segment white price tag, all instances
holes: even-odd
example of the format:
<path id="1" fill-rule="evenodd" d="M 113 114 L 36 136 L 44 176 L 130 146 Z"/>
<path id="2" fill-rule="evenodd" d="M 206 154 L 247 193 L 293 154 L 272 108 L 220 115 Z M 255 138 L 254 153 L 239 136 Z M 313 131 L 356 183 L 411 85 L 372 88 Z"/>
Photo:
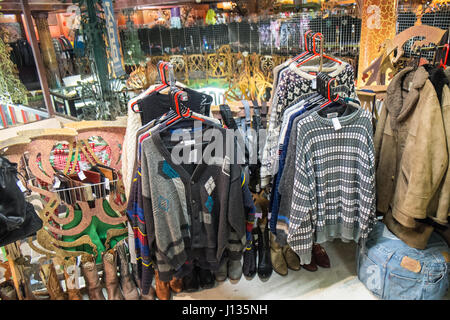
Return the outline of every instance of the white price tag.
<path id="1" fill-rule="evenodd" d="M 311 87 L 312 89 L 316 89 L 317 87 L 317 81 L 315 77 L 311 82 Z"/>
<path id="2" fill-rule="evenodd" d="M 105 182 L 104 182 L 106 190 L 110 190 L 110 180 L 107 178 L 105 178 Z"/>
<path id="3" fill-rule="evenodd" d="M 78 174 L 78 176 L 80 179 L 82 181 L 86 179 L 86 177 L 83 171 L 84 170 L 80 170 Z"/>
<path id="4" fill-rule="evenodd" d="M 53 187 L 55 189 L 59 188 L 61 184 L 61 182 L 58 178 L 58 177 L 55 176 L 54 178 L 55 180 Z"/>
<path id="5" fill-rule="evenodd" d="M 334 128 L 336 131 L 341 129 L 342 127 L 338 119 L 339 118 L 333 118 L 331 119 L 333 124 Z"/>
<path id="6" fill-rule="evenodd" d="M 255 218 L 262 218 L 262 212 L 257 212 L 259 213 L 255 213 Z"/>
<path id="7" fill-rule="evenodd" d="M 188 141 L 184 141 L 184 145 L 187 146 L 194 144 L 195 144 L 195 140 L 186 140 Z"/>
<path id="8" fill-rule="evenodd" d="M 27 190 L 20 179 L 17 181 L 17 185 L 21 191 L 21 192 L 25 192 Z"/>

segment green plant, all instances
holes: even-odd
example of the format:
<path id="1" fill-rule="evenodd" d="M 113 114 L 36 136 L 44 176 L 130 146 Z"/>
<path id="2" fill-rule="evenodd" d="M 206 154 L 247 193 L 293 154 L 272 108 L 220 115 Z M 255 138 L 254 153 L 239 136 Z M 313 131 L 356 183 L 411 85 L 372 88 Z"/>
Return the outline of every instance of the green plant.
<path id="1" fill-rule="evenodd" d="M 28 92 L 26 88 L 20 80 L 18 76 L 18 71 L 16 65 L 11 61 L 10 57 L 10 53 L 12 49 L 6 42 L 8 35 L 4 29 L 0 27 L 0 97 L 0 101 L 8 103 L 14 103 L 27 104 L 27 94 Z"/>

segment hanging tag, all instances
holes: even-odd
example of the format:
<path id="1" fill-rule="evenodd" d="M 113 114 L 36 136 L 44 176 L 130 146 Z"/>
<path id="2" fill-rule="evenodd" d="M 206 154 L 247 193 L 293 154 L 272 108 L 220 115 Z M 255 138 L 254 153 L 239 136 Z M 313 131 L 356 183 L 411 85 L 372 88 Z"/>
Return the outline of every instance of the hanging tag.
<path id="1" fill-rule="evenodd" d="M 262 218 L 262 212 L 257 212 L 259 213 L 255 213 L 255 218 Z"/>
<path id="2" fill-rule="evenodd" d="M 76 265 L 79 266 L 80 266 L 81 260 L 80 256 L 77 256 L 76 259 Z"/>
<path id="3" fill-rule="evenodd" d="M 196 163 L 197 161 L 197 149 L 194 149 L 190 151 L 189 158 L 189 163 Z"/>
<path id="4" fill-rule="evenodd" d="M 195 140 L 186 140 L 185 142 L 184 140 L 184 145 L 187 146 L 194 144 L 195 144 Z"/>
<path id="5" fill-rule="evenodd" d="M 105 178 L 105 182 L 104 182 L 106 190 L 110 190 L 110 182 L 108 178 Z"/>
<path id="6" fill-rule="evenodd" d="M 338 118 L 333 118 L 331 119 L 335 130 L 337 131 L 341 129 L 342 127 L 340 123 Z"/>
<path id="7" fill-rule="evenodd" d="M 317 89 L 317 81 L 315 77 L 311 82 L 311 88 L 313 89 Z"/>
<path id="8" fill-rule="evenodd" d="M 84 170 L 80 170 L 78 174 L 78 176 L 80 179 L 82 181 L 86 179 L 86 177 L 83 171 Z"/>
<path id="9" fill-rule="evenodd" d="M 18 180 L 17 181 L 17 185 L 21 191 L 21 192 L 25 192 L 27 190 L 20 179 Z"/>

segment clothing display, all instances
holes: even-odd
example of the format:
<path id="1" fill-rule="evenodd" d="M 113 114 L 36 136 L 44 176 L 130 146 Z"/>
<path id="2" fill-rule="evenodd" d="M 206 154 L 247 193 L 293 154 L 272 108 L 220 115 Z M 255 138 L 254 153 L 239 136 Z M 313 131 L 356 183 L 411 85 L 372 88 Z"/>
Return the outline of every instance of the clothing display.
<path id="1" fill-rule="evenodd" d="M 46 95 L 50 89 L 53 103 L 71 103 L 97 110 L 96 120 L 61 117 L 47 106 L 49 119 L 37 119 L 35 123 L 2 128 L 8 138 L 0 141 L 0 300 L 70 300 L 315 299 L 448 300 L 450 296 L 450 65 L 450 45 L 447 4 L 397 3 L 397 21 L 385 21 L 385 2 L 366 4 L 331 1 L 306 1 L 216 2 L 157 4 L 130 7 L 130 3 L 115 3 L 110 13 L 102 3 L 84 3 L 74 30 L 68 14 L 53 13 L 46 24 L 46 14 L 40 14 L 36 33 L 41 42 L 42 67 L 54 56 L 62 79 L 57 88 L 71 99 L 58 102 L 51 87 L 27 96 L 36 106 L 5 104 L 0 117 L 8 119 L 40 108 L 48 103 Z M 44 87 L 51 82 L 33 75 L 38 44 L 26 26 L 26 34 L 32 41 L 15 37 L 7 51 L 30 90 L 37 82 Z M 215 313 L 242 314 L 237 305 L 215 310 L 191 304 L 187 307 L 166 309 L 187 316 Z M 4 18 L 10 29 L 19 26 L 19 13 Z M 106 25 L 95 23 L 95 12 L 104 14 Z M 359 37 L 369 32 L 373 43 L 365 44 Z M 68 88 L 68 76 L 79 84 Z M 379 25 L 392 34 L 379 35 Z M 117 67 L 126 72 L 118 78 Z"/>

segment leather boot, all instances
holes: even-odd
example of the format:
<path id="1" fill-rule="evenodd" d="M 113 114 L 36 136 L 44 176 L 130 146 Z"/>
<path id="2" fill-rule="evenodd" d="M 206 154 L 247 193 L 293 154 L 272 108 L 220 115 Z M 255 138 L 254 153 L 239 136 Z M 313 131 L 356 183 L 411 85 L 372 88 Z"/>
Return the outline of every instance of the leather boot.
<path id="1" fill-rule="evenodd" d="M 171 281 L 169 283 L 170 289 L 175 293 L 179 293 L 183 291 L 183 280 L 179 278 L 173 277 Z"/>
<path id="2" fill-rule="evenodd" d="M 41 278 L 45 284 L 47 288 L 48 293 L 50 297 L 50 300 L 66 300 L 64 292 L 60 282 L 59 282 L 57 274 L 53 263 L 49 263 L 47 264 L 41 265 Z"/>
<path id="3" fill-rule="evenodd" d="M 125 246 L 122 242 L 116 246 L 118 255 L 119 262 L 120 282 L 120 286 L 125 300 L 139 300 L 139 294 L 135 283 L 130 272 L 127 254 Z"/>
<path id="4" fill-rule="evenodd" d="M 171 293 L 170 286 L 169 282 L 165 282 L 160 280 L 159 277 L 159 272 L 155 270 L 155 278 L 156 296 L 157 296 L 159 300 L 170 300 L 171 296 Z"/>
<path id="5" fill-rule="evenodd" d="M 226 280 L 227 279 L 228 269 L 228 265 L 227 260 L 220 265 L 220 266 L 218 270 L 214 272 L 215 277 L 216 281 L 221 282 Z"/>
<path id="6" fill-rule="evenodd" d="M 254 233 L 257 230 L 253 229 L 251 235 L 251 239 L 247 245 L 244 251 L 243 256 L 243 265 L 242 270 L 245 277 L 249 280 L 253 278 L 256 274 L 257 270 L 257 250 L 255 244 L 255 238 Z"/>
<path id="7" fill-rule="evenodd" d="M 284 255 L 283 254 L 283 248 L 277 243 L 275 239 L 275 235 L 271 232 L 270 233 L 270 254 L 273 270 L 282 276 L 286 276 L 288 273 L 288 267 L 287 262 Z"/>
<path id="8" fill-rule="evenodd" d="M 288 268 L 292 270 L 297 271 L 301 269 L 300 260 L 298 256 L 292 249 L 289 245 L 287 245 L 282 248 L 284 257 L 286 261 L 287 265 Z"/>
<path id="9" fill-rule="evenodd" d="M 271 276 L 273 268 L 272 267 L 270 252 L 270 245 L 269 232 L 267 222 L 264 225 L 264 229 L 265 230 L 261 231 L 260 227 L 257 227 L 258 235 L 257 248 L 258 246 L 258 270 L 257 270 L 259 278 L 263 281 L 268 279 Z"/>
<path id="10" fill-rule="evenodd" d="M 91 255 L 83 255 L 82 257 L 81 268 L 82 272 L 88 291 L 89 300 L 105 300 L 99 278 L 97 268 L 95 262 L 95 258 Z"/>
<path id="11" fill-rule="evenodd" d="M 323 268 L 330 268 L 330 261 L 325 249 L 318 244 L 313 244 L 312 255 L 314 257 L 314 261 L 315 261 L 317 265 Z"/>
<path id="12" fill-rule="evenodd" d="M 67 291 L 68 296 L 68 300 L 83 300 L 81 293 L 79 289 L 78 279 L 79 275 L 79 271 L 77 266 L 75 257 L 71 257 L 64 262 L 64 274 Z"/>
<path id="13" fill-rule="evenodd" d="M 105 284 L 107 292 L 108 300 L 124 300 L 122 293 L 119 286 L 119 280 L 117 270 L 117 251 L 113 248 L 103 253 L 103 276 L 105 280 Z"/>

